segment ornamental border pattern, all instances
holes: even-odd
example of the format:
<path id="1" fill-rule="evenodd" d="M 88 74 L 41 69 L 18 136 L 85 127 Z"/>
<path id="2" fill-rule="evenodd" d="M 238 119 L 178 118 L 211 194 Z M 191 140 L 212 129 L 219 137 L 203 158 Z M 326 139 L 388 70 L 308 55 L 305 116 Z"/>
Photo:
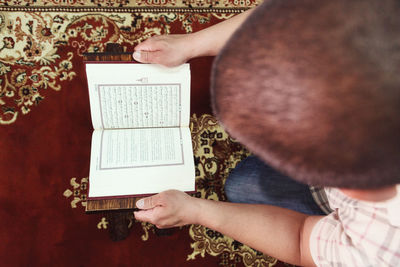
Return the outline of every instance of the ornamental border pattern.
<path id="1" fill-rule="evenodd" d="M 29 6 L 0 6 L 0 11 L 15 12 L 23 11 L 24 12 L 72 12 L 70 13 L 86 12 L 129 13 L 205 13 L 236 14 L 241 13 L 249 9 L 249 7 L 221 8 L 201 8 L 165 7 L 65 7 L 61 7 Z"/>

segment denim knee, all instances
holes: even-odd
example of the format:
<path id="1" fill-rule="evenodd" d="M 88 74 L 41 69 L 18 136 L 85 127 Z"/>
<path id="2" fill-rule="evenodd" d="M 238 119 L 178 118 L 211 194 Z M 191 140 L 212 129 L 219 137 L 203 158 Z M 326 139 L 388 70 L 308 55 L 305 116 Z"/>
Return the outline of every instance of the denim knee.
<path id="1" fill-rule="evenodd" d="M 224 189 L 227 197 L 228 201 L 238 203 L 236 202 L 240 202 L 240 199 L 236 198 L 238 197 L 237 191 L 241 190 L 240 185 L 238 182 L 239 180 L 237 179 L 240 179 L 236 173 L 232 172 L 228 177 L 225 183 Z"/>
<path id="2" fill-rule="evenodd" d="M 268 204 L 290 209 L 304 213 L 318 215 L 323 213 L 315 202 L 307 185 L 297 182 L 289 177 L 282 174 L 269 166 L 254 156 L 250 156 L 238 164 L 236 168 L 230 174 L 225 184 L 225 191 L 227 198 L 230 202 L 241 203 Z"/>
<path id="3" fill-rule="evenodd" d="M 258 159 L 254 156 L 250 156 L 238 163 L 235 169 L 233 169 L 226 180 L 224 188 L 228 201 L 236 203 L 246 203 L 248 193 L 254 190 L 255 183 L 254 185 L 249 179 L 249 170 L 251 170 L 255 163 Z"/>

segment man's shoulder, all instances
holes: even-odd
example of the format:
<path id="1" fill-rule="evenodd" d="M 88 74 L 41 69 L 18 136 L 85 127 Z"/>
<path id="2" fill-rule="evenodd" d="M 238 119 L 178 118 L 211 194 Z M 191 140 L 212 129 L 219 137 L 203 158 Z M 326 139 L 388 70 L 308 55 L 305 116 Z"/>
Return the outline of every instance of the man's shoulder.
<path id="1" fill-rule="evenodd" d="M 355 199 L 347 196 L 337 188 L 325 188 L 326 195 L 333 212 L 321 219 L 313 228 L 310 238 L 310 249 L 314 260 L 318 266 L 330 266 L 335 263 L 340 263 L 344 266 L 400 266 L 400 259 L 398 256 L 398 242 L 396 239 L 400 234 L 400 227 L 391 223 L 391 217 L 387 204 L 391 202 L 380 203 L 368 202 Z M 400 209 L 400 201 L 397 208 Z"/>

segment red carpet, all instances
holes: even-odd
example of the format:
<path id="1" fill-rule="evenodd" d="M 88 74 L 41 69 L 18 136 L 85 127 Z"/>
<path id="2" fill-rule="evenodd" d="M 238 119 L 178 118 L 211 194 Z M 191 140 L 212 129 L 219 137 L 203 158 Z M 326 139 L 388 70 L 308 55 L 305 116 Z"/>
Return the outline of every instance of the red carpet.
<path id="1" fill-rule="evenodd" d="M 84 211 L 87 183 L 92 128 L 82 58 L 84 52 L 103 52 L 107 43 L 118 43 L 128 51 L 132 51 L 137 42 L 153 34 L 184 33 L 199 30 L 221 21 L 247 7 L 254 6 L 257 2 L 229 0 L 223 2 L 209 1 L 167 1 L 87 0 L 60 1 L 56 0 L 0 0 L 0 183 L 0 252 L 1 266 L 273 266 L 276 261 L 218 233 L 200 226 L 188 226 L 167 231 L 160 231 L 149 225 L 136 222 L 129 213 L 119 226 L 114 223 L 112 214 L 85 215 Z M 201 58 L 191 61 L 192 77 L 192 116 L 191 125 L 195 155 L 198 196 L 224 201 L 223 184 L 229 172 L 247 153 L 240 145 L 231 140 L 210 115 L 208 87 L 212 58 Z M 115 242 L 121 232 L 124 240 Z"/>

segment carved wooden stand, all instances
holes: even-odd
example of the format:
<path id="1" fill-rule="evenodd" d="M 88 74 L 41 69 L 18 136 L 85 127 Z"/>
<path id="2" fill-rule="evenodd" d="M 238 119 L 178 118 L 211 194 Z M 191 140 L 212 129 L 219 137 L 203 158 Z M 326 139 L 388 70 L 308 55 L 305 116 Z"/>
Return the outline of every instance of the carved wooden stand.
<path id="1" fill-rule="evenodd" d="M 122 240 L 128 237 L 130 232 L 129 224 L 131 224 L 134 219 L 132 210 L 133 211 L 135 207 L 136 198 L 126 198 L 120 199 L 116 199 L 98 200 L 88 200 L 86 210 L 87 213 L 103 213 L 109 223 L 109 233 L 111 240 L 116 241 Z M 106 44 L 106 51 L 102 53 L 88 53 L 84 54 L 84 61 L 125 61 L 132 62 L 132 56 L 130 52 L 125 52 L 121 45 L 112 43 Z"/>

